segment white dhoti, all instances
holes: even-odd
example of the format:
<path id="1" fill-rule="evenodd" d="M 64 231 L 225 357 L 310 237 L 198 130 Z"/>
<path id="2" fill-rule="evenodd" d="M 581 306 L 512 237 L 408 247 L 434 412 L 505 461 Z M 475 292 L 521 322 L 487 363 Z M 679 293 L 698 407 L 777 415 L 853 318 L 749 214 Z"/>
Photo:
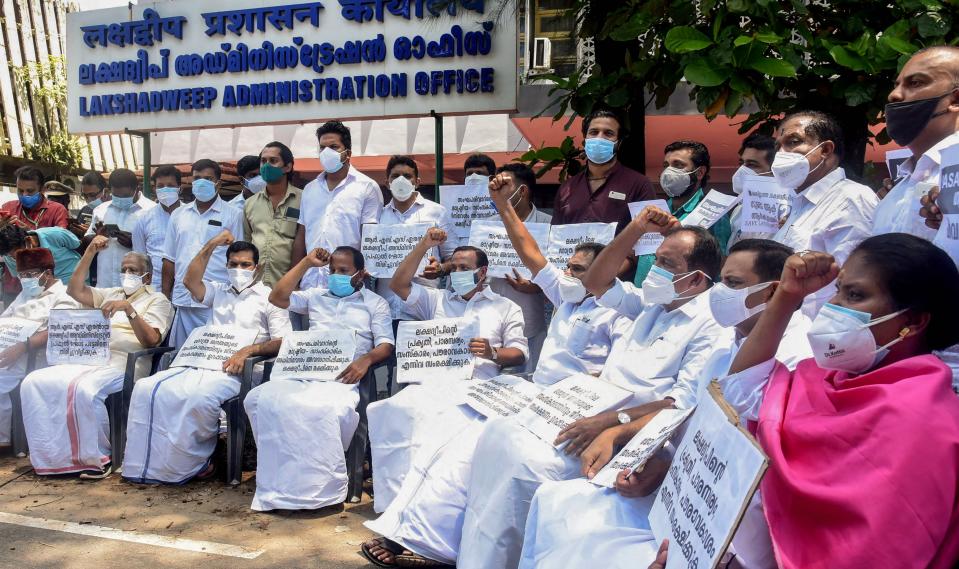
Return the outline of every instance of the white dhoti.
<path id="1" fill-rule="evenodd" d="M 219 429 L 219 420 L 222 403 L 239 393 L 240 379 L 223 372 L 190 368 L 172 368 L 137 381 L 132 394 L 128 417 L 126 447 L 124 456 L 123 477 L 134 482 L 157 482 L 177 484 L 190 480 L 206 468 L 215 448 Z"/>
<path id="2" fill-rule="evenodd" d="M 572 479 L 580 476 L 580 463 L 578 457 L 567 456 L 528 431 L 512 418 L 489 420 L 476 446 L 469 485 L 464 523 L 457 565 L 458 569 L 517 568 L 520 558 L 527 516 L 533 495 L 543 482 Z"/>
<path id="3" fill-rule="evenodd" d="M 107 395 L 122 390 L 124 371 L 107 366 L 57 365 L 30 372 L 23 381 L 21 388 L 21 399 L 27 438 L 30 450 L 30 459 L 36 473 L 43 475 L 69 473 L 100 469 L 110 462 L 109 418 L 105 402 Z"/>
<path id="4" fill-rule="evenodd" d="M 251 390 L 244 401 L 257 445 L 256 491 L 251 508 L 258 511 L 278 509 L 317 509 L 346 501 L 348 478 L 345 455 L 360 419 L 355 407 L 359 404 L 358 386 L 336 382 L 304 381 L 279 379 L 270 381 Z"/>
<path id="5" fill-rule="evenodd" d="M 194 328 L 207 325 L 211 315 L 211 309 L 207 307 L 189 307 L 177 306 L 175 316 L 171 328 L 168 345 L 176 347 L 178 349 L 183 345 Z"/>
<path id="6" fill-rule="evenodd" d="M 25 376 L 25 372 L 14 368 L 9 370 L 0 370 L 0 446 L 5 446 L 11 444 L 12 414 L 13 409 L 10 394 L 17 386 Z"/>
<path id="7" fill-rule="evenodd" d="M 649 525 L 648 516 L 656 494 L 641 498 L 627 498 L 620 496 L 615 490 L 596 486 L 583 478 L 559 482 L 544 482 L 536 493 L 529 511 L 520 565 L 520 569 L 556 569 L 588 567 L 599 561 L 604 569 L 631 569 L 648 567 L 655 558 L 658 546 Z"/>

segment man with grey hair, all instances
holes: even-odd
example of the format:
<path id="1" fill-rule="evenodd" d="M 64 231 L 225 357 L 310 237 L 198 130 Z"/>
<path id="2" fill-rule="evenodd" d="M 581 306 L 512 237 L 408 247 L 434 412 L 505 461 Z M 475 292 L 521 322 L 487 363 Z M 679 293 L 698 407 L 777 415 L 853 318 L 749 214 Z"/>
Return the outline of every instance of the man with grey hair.
<path id="1" fill-rule="evenodd" d="M 105 406 L 105 397 L 122 389 L 127 356 L 132 352 L 160 345 L 172 322 L 173 312 L 171 303 L 165 296 L 148 285 L 153 270 L 149 256 L 129 251 L 120 262 L 120 287 L 94 288 L 86 284 L 90 267 L 96 254 L 110 245 L 107 236 L 95 236 L 86 250 L 68 284 L 67 294 L 84 308 L 99 309 L 110 322 L 110 360 L 104 365 L 60 364 L 34 371 L 23 380 L 21 391 L 23 417 L 30 450 L 30 458 L 36 473 L 40 475 L 79 473 L 81 478 L 103 478 L 111 472 L 110 458 L 109 421 Z M 147 374 L 149 361 L 145 359 L 137 366 L 136 375 L 141 377 Z M 54 305 L 54 309 L 63 307 L 74 308 L 72 301 L 68 306 Z"/>

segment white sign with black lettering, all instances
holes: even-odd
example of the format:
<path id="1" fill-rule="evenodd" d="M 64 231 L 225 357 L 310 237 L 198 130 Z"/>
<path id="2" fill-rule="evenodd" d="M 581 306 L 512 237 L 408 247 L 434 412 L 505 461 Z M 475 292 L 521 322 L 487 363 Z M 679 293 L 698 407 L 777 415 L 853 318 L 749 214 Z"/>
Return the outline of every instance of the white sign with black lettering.
<path id="1" fill-rule="evenodd" d="M 14 317 L 9 317 L 5 318 L 0 318 L 0 351 L 7 349 L 15 344 L 24 342 L 37 331 L 41 324 L 40 322 Z"/>
<path id="2" fill-rule="evenodd" d="M 259 332 L 255 329 L 244 329 L 232 326 L 215 326 L 211 325 L 196 328 L 192 331 L 186 341 L 180 349 L 170 367 L 188 367 L 218 371 L 222 371 L 223 363 L 244 347 L 251 345 Z"/>
<path id="3" fill-rule="evenodd" d="M 942 249 L 952 258 L 955 263 L 959 264 L 959 144 L 945 148 L 941 152 L 941 160 L 939 186 L 940 194 L 936 202 L 943 216 L 941 225 L 933 241 L 934 244 Z"/>
<path id="4" fill-rule="evenodd" d="M 574 253 L 576 246 L 588 242 L 598 243 L 604 245 L 608 244 L 615 237 L 616 223 L 581 223 L 577 224 L 559 225 L 551 226 L 549 233 L 549 240 L 545 256 L 552 264 L 561 269 L 565 269 L 568 260 Z"/>
<path id="5" fill-rule="evenodd" d="M 355 332 L 351 330 L 330 328 L 323 330 L 289 332 L 283 339 L 282 344 L 271 373 L 271 379 L 288 379 L 320 381 L 335 381 L 340 373 L 353 361 L 356 347 Z"/>
<path id="6" fill-rule="evenodd" d="M 110 345 L 111 329 L 110 320 L 98 309 L 55 309 L 50 311 L 48 323 L 48 339 L 46 351 L 46 358 L 49 365 L 67 364 L 90 365 L 106 365 L 110 360 Z"/>
<path id="7" fill-rule="evenodd" d="M 517 420 L 532 433 L 544 441 L 552 445 L 560 431 L 577 420 L 595 415 L 606 410 L 617 408 L 632 397 L 632 393 L 607 381 L 585 374 L 577 374 L 562 380 L 543 389 L 528 406 L 517 414 Z"/>
<path id="8" fill-rule="evenodd" d="M 528 279 L 532 278 L 531 272 L 523 264 L 516 252 L 509 238 L 504 225 L 501 221 L 491 220 L 475 220 L 472 224 L 469 236 L 469 245 L 482 249 L 487 255 L 489 263 L 488 276 L 495 277 L 514 276 L 514 270 L 522 277 Z M 550 225 L 546 223 L 525 223 L 527 229 L 538 245 L 541 251 L 546 250 L 549 238 Z"/>
<path id="9" fill-rule="evenodd" d="M 743 183 L 742 210 L 740 218 L 740 228 L 744 234 L 775 234 L 780 226 L 780 222 L 788 215 L 789 201 L 789 191 L 781 187 L 773 177 L 750 175 L 746 175 Z"/>
<path id="10" fill-rule="evenodd" d="M 597 485 L 612 488 L 615 483 L 618 473 L 625 469 L 636 472 L 642 469 L 646 463 L 670 438 L 692 412 L 693 410 L 663 409 L 633 437 L 616 456 L 611 459 L 590 481 Z"/>
<path id="11" fill-rule="evenodd" d="M 474 357 L 469 350 L 470 339 L 477 336 L 478 324 L 474 319 L 450 318 L 425 321 L 401 321 L 398 327 L 396 341 L 397 383 L 421 383 L 425 378 L 438 376 L 450 381 L 471 379 L 473 373 Z"/>
<path id="12" fill-rule="evenodd" d="M 899 167 L 912 156 L 912 152 L 907 148 L 886 151 L 885 158 L 889 175 L 889 176 L 893 181 L 898 180 L 901 176 L 899 174 Z"/>
<path id="13" fill-rule="evenodd" d="M 474 410 L 487 418 L 508 417 L 518 413 L 532 402 L 533 398 L 542 390 L 541 386 L 518 377 L 509 375 L 503 375 L 484 381 L 471 382 L 466 393 L 466 404 Z"/>
<path id="14" fill-rule="evenodd" d="M 408 255 L 422 238 L 432 224 L 426 223 L 416 223 L 418 224 L 398 225 L 364 224 L 362 231 L 362 253 L 366 262 L 366 269 L 371 276 L 379 278 L 392 278 L 397 267 Z M 427 265 L 427 254 L 421 261 L 417 274 Z"/>
<path id="15" fill-rule="evenodd" d="M 725 410 L 728 406 L 719 393 L 718 385 L 714 383 L 703 392 L 666 477 L 657 494 L 649 516 L 651 527 L 657 543 L 669 538 L 667 569 L 684 569 L 688 567 L 715 568 L 726 549 L 767 467 L 767 459 L 754 439 L 739 425 L 734 412 Z"/>
<path id="16" fill-rule="evenodd" d="M 710 228 L 732 209 L 740 200 L 740 196 L 725 194 L 716 190 L 710 190 L 694 209 L 681 221 L 682 225 L 688 227 L 697 226 L 706 229 Z"/>
<path id="17" fill-rule="evenodd" d="M 646 233 L 634 246 L 634 254 L 641 255 L 654 254 L 663 240 L 663 236 L 657 232 Z M 654 206 L 669 214 L 670 210 L 667 200 L 657 199 L 655 200 L 648 200 L 628 203 L 628 207 L 632 218 L 634 218 L 648 206 Z"/>
<path id="18" fill-rule="evenodd" d="M 461 240 L 469 238 L 471 226 L 474 220 L 484 220 L 497 215 L 497 211 L 494 207 L 489 194 L 488 186 L 484 184 L 471 184 L 469 185 L 448 185 L 440 186 L 439 191 L 440 204 L 445 207 L 453 223 L 455 237 Z"/>

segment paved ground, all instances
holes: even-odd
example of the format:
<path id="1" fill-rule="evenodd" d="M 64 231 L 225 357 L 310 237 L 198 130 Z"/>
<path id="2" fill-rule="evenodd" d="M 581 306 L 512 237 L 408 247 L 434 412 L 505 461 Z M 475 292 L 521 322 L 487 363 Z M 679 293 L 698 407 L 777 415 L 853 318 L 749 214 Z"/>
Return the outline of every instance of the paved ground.
<path id="1" fill-rule="evenodd" d="M 228 568 L 250 569 L 266 567 L 351 568 L 370 567 L 358 552 L 360 543 L 371 535 L 361 524 L 374 516 L 369 498 L 356 505 L 332 507 L 312 512 L 257 513 L 249 509 L 255 483 L 248 472 L 243 483 L 234 489 L 218 481 L 192 483 L 179 487 L 134 485 L 123 482 L 116 473 L 104 481 L 88 482 L 72 478 L 44 479 L 33 475 L 28 459 L 16 459 L 4 454 L 0 456 L 0 568 L 28 568 L 99 569 L 198 568 L 207 569 Z"/>

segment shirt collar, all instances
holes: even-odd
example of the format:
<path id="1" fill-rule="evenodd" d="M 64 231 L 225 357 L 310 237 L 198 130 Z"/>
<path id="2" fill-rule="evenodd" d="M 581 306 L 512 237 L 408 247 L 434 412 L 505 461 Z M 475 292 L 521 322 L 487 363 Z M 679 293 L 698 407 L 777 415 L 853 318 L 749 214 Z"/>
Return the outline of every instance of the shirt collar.
<path id="1" fill-rule="evenodd" d="M 708 300 L 710 289 L 707 289 L 676 309 L 668 313 L 681 313 L 690 319 L 694 318 L 699 314 L 711 314 L 708 304 Z M 704 301 L 707 305 L 703 306 Z"/>
<path id="2" fill-rule="evenodd" d="M 335 295 L 327 288 L 324 290 L 323 295 L 336 300 L 343 300 L 361 298 L 362 294 L 365 289 L 365 286 L 361 286 L 360 288 L 356 290 L 351 294 L 345 297 L 340 297 Z"/>
<path id="3" fill-rule="evenodd" d="M 700 188 L 693 194 L 694 195 L 675 211 L 670 211 L 673 215 L 680 218 L 684 217 L 694 210 L 698 203 L 704 198 L 704 192 L 702 188 Z M 672 208 L 673 198 L 670 198 L 668 203 L 671 210 Z"/>
<path id="4" fill-rule="evenodd" d="M 905 175 L 910 175 L 914 172 L 920 172 L 926 167 L 939 166 L 941 159 L 941 151 L 948 147 L 959 143 L 959 132 L 955 132 L 946 137 L 924 153 L 919 158 L 914 164 L 912 160 L 907 160 L 900 165 L 899 171 Z"/>
<path id="5" fill-rule="evenodd" d="M 413 210 L 417 206 L 421 207 L 425 205 L 426 200 L 418 190 L 417 195 L 414 201 L 407 213 Z M 392 209 L 398 213 L 402 214 L 396 206 L 394 199 L 390 199 L 389 203 L 385 207 L 388 209 Z"/>
<path id="6" fill-rule="evenodd" d="M 484 298 L 488 300 L 493 300 L 499 296 L 498 294 L 493 291 L 489 285 L 489 278 L 488 276 L 483 288 L 475 294 L 468 300 L 465 299 L 451 290 L 447 289 L 447 292 L 454 298 L 464 302 L 468 302 Z"/>
<path id="7" fill-rule="evenodd" d="M 340 183 L 339 185 L 334 188 L 329 188 L 326 178 L 327 178 L 327 172 L 324 171 L 317 176 L 317 180 L 322 179 L 323 183 L 327 188 L 327 191 L 335 191 L 337 188 L 344 187 L 350 182 L 352 182 L 356 177 L 356 171 L 354 167 L 350 165 L 346 176 Z"/>
<path id="8" fill-rule="evenodd" d="M 223 201 L 218 194 L 212 205 L 206 210 L 207 212 L 212 211 L 221 212 L 225 203 L 227 202 Z M 197 207 L 197 202 L 194 198 L 194 201 L 190 203 L 188 207 L 192 208 L 196 212 L 201 215 Z"/>
<path id="9" fill-rule="evenodd" d="M 826 195 L 829 190 L 836 184 L 846 178 L 843 167 L 837 167 L 837 168 L 812 185 L 808 187 L 796 195 L 805 199 L 816 206 Z"/>

